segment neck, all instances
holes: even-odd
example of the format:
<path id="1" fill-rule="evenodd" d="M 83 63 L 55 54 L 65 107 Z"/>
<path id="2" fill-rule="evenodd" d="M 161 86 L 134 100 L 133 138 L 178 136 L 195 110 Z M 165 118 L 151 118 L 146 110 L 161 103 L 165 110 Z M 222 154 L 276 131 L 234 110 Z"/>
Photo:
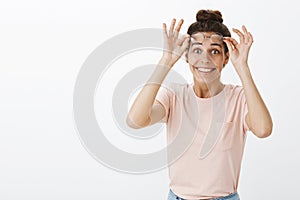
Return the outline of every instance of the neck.
<path id="1" fill-rule="evenodd" d="M 204 82 L 199 82 L 194 80 L 194 84 L 193 89 L 196 95 L 201 98 L 209 98 L 214 96 L 221 92 L 225 86 L 224 84 L 219 81 L 217 82 L 213 82 L 208 84 Z"/>

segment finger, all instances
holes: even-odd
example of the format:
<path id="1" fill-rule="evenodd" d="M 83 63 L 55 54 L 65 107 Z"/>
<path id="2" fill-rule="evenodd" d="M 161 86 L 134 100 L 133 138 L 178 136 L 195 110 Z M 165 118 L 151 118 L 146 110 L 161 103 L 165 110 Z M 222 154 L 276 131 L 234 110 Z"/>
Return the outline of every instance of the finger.
<path id="1" fill-rule="evenodd" d="M 174 28 L 176 21 L 176 20 L 174 17 L 171 23 L 171 25 L 169 31 L 169 36 L 173 35 Z"/>
<path id="2" fill-rule="evenodd" d="M 178 31 L 179 32 L 184 21 L 185 20 L 181 19 L 178 24 L 175 30 L 176 31 Z"/>
<path id="3" fill-rule="evenodd" d="M 248 39 L 245 39 L 245 41 L 246 43 L 251 45 L 253 42 L 253 36 L 251 34 L 243 24 L 242 28 L 244 32 L 246 37 L 244 37 Z"/>
<path id="4" fill-rule="evenodd" d="M 244 33 L 244 41 L 247 45 L 249 41 L 249 35 L 247 30 L 245 26 L 243 24 L 242 29 Z"/>
<path id="5" fill-rule="evenodd" d="M 231 54 L 233 50 L 233 46 L 231 45 L 233 45 L 231 41 L 227 38 L 225 38 L 224 41 L 226 44 L 228 48 L 229 52 L 229 54 Z"/>
<path id="6" fill-rule="evenodd" d="M 178 38 L 177 44 L 178 46 L 182 46 L 184 41 L 188 38 L 188 40 L 190 36 L 187 34 L 183 35 L 179 40 Z"/>
<path id="7" fill-rule="evenodd" d="M 184 41 L 181 47 L 180 48 L 180 49 L 183 53 L 186 49 L 187 50 L 188 47 L 190 42 L 190 38 L 191 37 L 187 36 Z"/>
<path id="8" fill-rule="evenodd" d="M 244 43 L 244 36 L 242 32 L 237 29 L 233 28 L 232 30 L 238 35 L 240 39 L 240 43 Z"/>
<path id="9" fill-rule="evenodd" d="M 249 32 L 248 31 L 249 37 L 249 42 L 252 44 L 254 42 L 252 34 Z"/>
<path id="10" fill-rule="evenodd" d="M 178 24 L 175 30 L 175 32 L 174 37 L 177 38 L 179 34 L 181 27 L 184 21 L 185 20 L 181 19 Z"/>
<path id="11" fill-rule="evenodd" d="M 165 23 L 163 23 L 163 33 L 165 40 L 168 36 L 167 31 L 167 27 Z"/>
<path id="12" fill-rule="evenodd" d="M 247 29 L 244 24 L 242 27 L 242 29 L 244 33 L 244 34 L 248 33 Z"/>
<path id="13" fill-rule="evenodd" d="M 234 47 L 235 48 L 239 47 L 238 46 L 238 42 L 233 38 L 229 37 L 225 37 L 224 39 L 230 41 Z"/>

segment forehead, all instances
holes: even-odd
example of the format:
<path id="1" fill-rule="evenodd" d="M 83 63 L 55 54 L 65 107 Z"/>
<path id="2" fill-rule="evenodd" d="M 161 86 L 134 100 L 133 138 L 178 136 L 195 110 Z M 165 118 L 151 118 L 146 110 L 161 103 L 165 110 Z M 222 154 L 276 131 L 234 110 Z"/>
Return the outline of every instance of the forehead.
<path id="1" fill-rule="evenodd" d="M 204 37 L 210 37 L 211 35 L 215 35 L 219 33 L 211 32 L 198 32 L 193 34 L 192 33 L 191 38 L 198 39 L 196 38 L 200 39 Z"/>
<path id="2" fill-rule="evenodd" d="M 223 43 L 223 39 L 222 36 L 217 33 L 213 32 L 197 32 L 199 33 L 192 34 L 190 38 L 190 44 L 191 46 L 198 45 L 204 45 L 204 43 L 209 45 L 213 45 L 222 47 Z"/>

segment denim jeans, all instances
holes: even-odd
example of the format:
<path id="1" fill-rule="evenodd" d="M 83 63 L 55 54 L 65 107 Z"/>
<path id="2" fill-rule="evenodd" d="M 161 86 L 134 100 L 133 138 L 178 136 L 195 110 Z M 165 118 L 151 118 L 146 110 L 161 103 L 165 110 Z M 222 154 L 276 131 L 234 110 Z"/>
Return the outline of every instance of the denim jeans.
<path id="1" fill-rule="evenodd" d="M 226 196 L 217 198 L 212 198 L 209 200 L 240 200 L 239 196 L 237 192 L 230 194 Z M 182 198 L 181 198 L 175 194 L 174 194 L 172 190 L 170 188 L 168 196 L 168 200 L 186 200 Z"/>

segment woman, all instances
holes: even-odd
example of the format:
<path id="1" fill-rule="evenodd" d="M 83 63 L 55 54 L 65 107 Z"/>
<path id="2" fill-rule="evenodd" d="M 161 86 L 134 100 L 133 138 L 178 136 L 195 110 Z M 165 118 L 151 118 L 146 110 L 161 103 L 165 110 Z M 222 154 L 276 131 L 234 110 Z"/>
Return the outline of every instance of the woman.
<path id="1" fill-rule="evenodd" d="M 194 138 L 176 162 L 169 166 L 170 188 L 168 200 L 181 199 L 224 199 L 236 200 L 240 197 L 237 192 L 240 169 L 247 131 L 250 131 L 260 138 L 264 138 L 270 135 L 272 131 L 272 119 L 258 91 L 252 78 L 248 64 L 248 54 L 253 41 L 252 36 L 243 25 L 242 31 L 236 29 L 232 30 L 239 36 L 239 42 L 232 38 L 228 29 L 223 23 L 222 15 L 219 11 L 201 10 L 197 13 L 197 21 L 189 26 L 186 36 L 179 38 L 179 32 L 183 23 L 182 18 L 175 29 L 176 20 L 174 18 L 168 31 L 165 23 L 163 23 L 164 35 L 164 53 L 152 75 L 135 100 L 127 116 L 127 124 L 133 128 L 142 128 L 160 122 L 165 122 L 167 126 L 167 140 L 170 144 L 179 134 L 188 135 L 189 131 L 195 132 Z M 166 88 L 160 87 L 167 74 L 177 61 L 184 53 L 195 81 L 191 84 L 171 84 Z M 241 81 L 242 86 L 222 83 L 220 79 L 222 70 L 230 59 Z"/>

